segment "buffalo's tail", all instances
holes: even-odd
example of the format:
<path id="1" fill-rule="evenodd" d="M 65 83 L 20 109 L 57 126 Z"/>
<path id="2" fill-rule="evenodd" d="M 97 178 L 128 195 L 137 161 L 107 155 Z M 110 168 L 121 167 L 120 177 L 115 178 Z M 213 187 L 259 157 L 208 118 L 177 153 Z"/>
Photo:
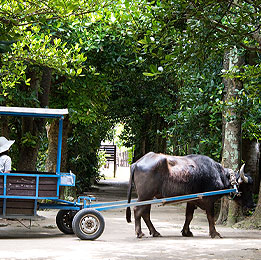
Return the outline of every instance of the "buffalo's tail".
<path id="1" fill-rule="evenodd" d="M 135 167 L 133 163 L 130 168 L 130 177 L 128 190 L 127 197 L 128 203 L 130 203 L 131 199 L 132 190 L 132 186 L 134 177 L 134 171 Z M 131 221 L 131 211 L 130 207 L 127 207 L 126 210 L 126 219 L 129 224 Z"/>

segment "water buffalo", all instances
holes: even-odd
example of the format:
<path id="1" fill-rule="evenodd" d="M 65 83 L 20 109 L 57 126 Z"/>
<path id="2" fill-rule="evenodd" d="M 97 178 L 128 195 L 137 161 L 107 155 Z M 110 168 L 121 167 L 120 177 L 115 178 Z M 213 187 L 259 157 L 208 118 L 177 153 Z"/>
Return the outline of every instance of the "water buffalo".
<path id="1" fill-rule="evenodd" d="M 244 206 L 252 207 L 253 205 L 251 186 L 253 182 L 250 176 L 245 175 L 242 166 L 239 174 L 229 169 L 225 168 L 219 163 L 206 156 L 201 155 L 173 156 L 149 152 L 131 166 L 131 172 L 128 193 L 128 202 L 131 202 L 132 183 L 134 182 L 139 201 L 150 200 L 154 198 L 161 198 L 219 190 L 232 188 L 231 179 L 232 175 L 238 186 L 239 193 L 240 191 L 242 196 L 236 196 L 234 200 Z M 193 213 L 197 206 L 206 211 L 207 217 L 209 224 L 209 233 L 212 238 L 217 237 L 221 237 L 215 228 L 214 215 L 214 202 L 222 196 L 220 195 L 216 196 L 211 196 L 189 202 L 187 202 L 185 223 L 181 232 L 183 236 L 191 237 L 193 235 L 189 227 L 191 221 L 193 217 Z M 151 235 L 155 237 L 160 236 L 160 233 L 156 231 L 150 219 L 150 213 L 151 205 L 142 205 L 134 208 L 135 226 L 135 230 L 138 238 L 144 236 L 141 229 L 141 216 L 149 229 Z M 127 222 L 131 222 L 131 213 L 130 208 L 127 208 L 126 213 Z"/>

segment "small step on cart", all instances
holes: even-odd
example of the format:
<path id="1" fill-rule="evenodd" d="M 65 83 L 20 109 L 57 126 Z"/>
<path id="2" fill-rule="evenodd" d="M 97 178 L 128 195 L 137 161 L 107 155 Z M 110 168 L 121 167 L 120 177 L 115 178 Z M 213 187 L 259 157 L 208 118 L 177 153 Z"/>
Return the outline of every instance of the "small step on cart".
<path id="1" fill-rule="evenodd" d="M 75 233 L 80 239 L 87 240 L 92 240 L 96 239 L 103 233 L 105 225 L 104 219 L 100 211 L 153 204 L 177 203 L 200 199 L 207 196 L 213 196 L 231 193 L 238 194 L 236 186 L 232 189 L 221 190 L 166 198 L 143 201 L 132 200 L 129 204 L 127 200 L 101 203 L 91 203 L 96 198 L 80 196 L 76 201 L 72 202 L 59 199 L 60 186 L 75 186 L 75 175 L 72 173 L 63 173 L 60 171 L 61 159 L 62 137 L 62 129 L 64 116 L 68 114 L 68 109 L 62 109 L 33 108 L 15 107 L 4 107 L 0 106 L 0 116 L 17 116 L 26 117 L 55 118 L 59 120 L 59 127 L 56 172 L 21 171 L 17 171 L 9 173 L 0 173 L 0 218 L 17 219 L 32 219 L 37 218 L 37 209 L 59 209 L 56 219 L 57 226 L 64 234 L 71 234 Z M 50 203 L 41 203 L 42 200 L 50 201 Z"/>

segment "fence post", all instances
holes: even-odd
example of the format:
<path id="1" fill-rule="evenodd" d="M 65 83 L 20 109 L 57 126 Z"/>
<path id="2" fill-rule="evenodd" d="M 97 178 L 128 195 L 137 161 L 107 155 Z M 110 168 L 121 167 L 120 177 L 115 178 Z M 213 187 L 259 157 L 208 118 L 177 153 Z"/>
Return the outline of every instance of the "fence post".
<path id="1" fill-rule="evenodd" d="M 113 161 L 114 166 L 114 170 L 113 175 L 115 179 L 116 176 L 117 162 L 116 158 L 117 159 L 116 153 L 117 149 L 116 150 L 116 145 L 102 145 L 101 147 L 100 145 L 100 150 L 101 150 L 105 151 L 105 155 L 107 162 Z"/>
<path id="2" fill-rule="evenodd" d="M 117 165 L 116 158 L 116 146 L 114 146 L 114 179 L 116 176 L 116 169 Z"/>

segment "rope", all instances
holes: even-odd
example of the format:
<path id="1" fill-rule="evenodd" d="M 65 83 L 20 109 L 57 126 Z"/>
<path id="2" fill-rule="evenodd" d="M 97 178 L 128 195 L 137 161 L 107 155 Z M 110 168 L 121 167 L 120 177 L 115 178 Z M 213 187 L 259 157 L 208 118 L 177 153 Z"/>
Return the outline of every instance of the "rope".
<path id="1" fill-rule="evenodd" d="M 231 169 L 229 169 L 230 178 L 230 182 L 233 187 L 237 189 L 238 185 L 236 177 L 236 173 Z M 227 198 L 230 200 L 235 200 L 233 199 L 237 196 L 240 196 L 241 195 L 239 191 L 238 193 L 238 189 L 237 192 L 236 192 L 232 194 L 230 192 L 230 197 Z"/>
<path id="2" fill-rule="evenodd" d="M 236 175 L 234 171 L 230 169 L 229 170 L 230 178 L 230 182 L 232 186 L 237 185 L 238 185 L 236 178 Z"/>

